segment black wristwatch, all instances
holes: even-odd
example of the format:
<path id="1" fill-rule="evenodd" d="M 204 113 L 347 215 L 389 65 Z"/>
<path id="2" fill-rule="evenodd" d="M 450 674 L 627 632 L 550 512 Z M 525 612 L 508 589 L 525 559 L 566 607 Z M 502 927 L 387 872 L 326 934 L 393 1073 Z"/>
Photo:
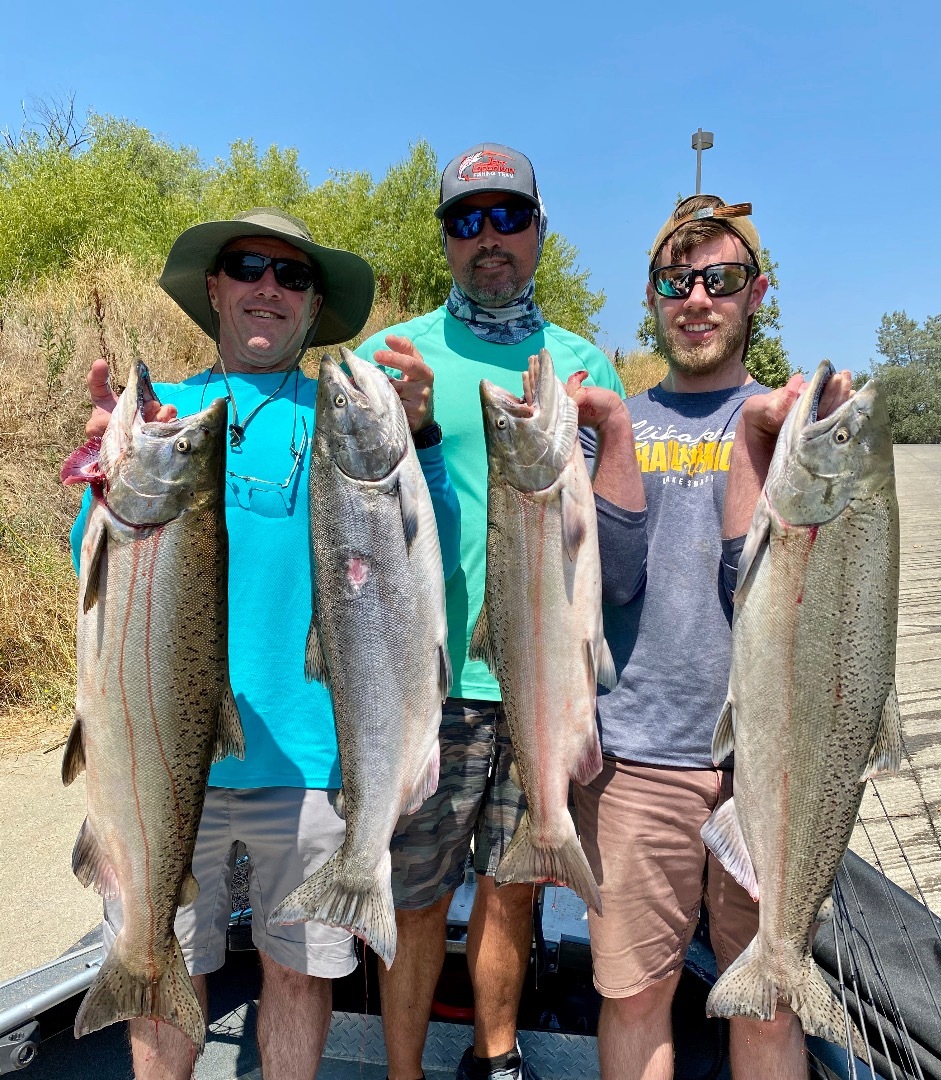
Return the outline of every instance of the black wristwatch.
<path id="1" fill-rule="evenodd" d="M 441 443 L 443 438 L 441 426 L 437 422 L 434 422 L 413 433 L 413 441 L 416 449 L 426 449 Z"/>

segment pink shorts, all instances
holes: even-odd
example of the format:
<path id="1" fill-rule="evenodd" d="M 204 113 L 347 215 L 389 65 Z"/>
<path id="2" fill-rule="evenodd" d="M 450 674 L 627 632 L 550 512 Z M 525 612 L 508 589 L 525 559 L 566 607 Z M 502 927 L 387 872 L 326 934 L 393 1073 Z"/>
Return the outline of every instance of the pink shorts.
<path id="1" fill-rule="evenodd" d="M 628 997 L 673 974 L 681 965 L 697 924 L 701 902 L 704 898 L 710 919 L 710 936 L 720 972 L 725 970 L 750 942 L 758 930 L 758 906 L 706 849 L 699 830 L 716 806 L 731 797 L 732 773 L 714 769 L 686 769 L 624 762 L 605 757 L 602 771 L 589 786 L 574 785 L 581 841 L 601 891 L 604 916 L 588 912 L 595 987 L 604 997 Z"/>

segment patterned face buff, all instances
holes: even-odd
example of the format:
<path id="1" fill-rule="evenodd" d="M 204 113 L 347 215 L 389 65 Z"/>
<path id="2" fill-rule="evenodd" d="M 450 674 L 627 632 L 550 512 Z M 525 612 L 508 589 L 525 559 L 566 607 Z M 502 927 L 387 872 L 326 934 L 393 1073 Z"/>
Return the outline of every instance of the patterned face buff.
<path id="1" fill-rule="evenodd" d="M 493 308 L 485 307 L 472 300 L 454 281 L 446 303 L 447 309 L 456 318 L 463 322 L 479 339 L 500 344 L 517 344 L 538 331 L 547 323 L 534 299 L 535 281 L 531 279 L 520 294 L 508 304 Z M 542 253 L 547 233 L 548 222 L 541 196 L 536 191 L 539 198 L 537 268 Z M 447 235 L 442 221 L 440 231 L 443 250 L 447 254 Z"/>

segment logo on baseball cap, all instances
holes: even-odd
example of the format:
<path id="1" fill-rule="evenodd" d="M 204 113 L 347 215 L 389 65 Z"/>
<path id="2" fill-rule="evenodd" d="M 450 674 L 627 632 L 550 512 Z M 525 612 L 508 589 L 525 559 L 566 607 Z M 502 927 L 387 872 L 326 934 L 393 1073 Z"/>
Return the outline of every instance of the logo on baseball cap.
<path id="1" fill-rule="evenodd" d="M 475 193 L 504 192 L 522 198 L 539 208 L 539 196 L 532 165 L 526 156 L 506 146 L 483 142 L 454 157 L 444 170 L 441 177 L 440 203 L 434 214 L 440 219 L 451 206 Z"/>

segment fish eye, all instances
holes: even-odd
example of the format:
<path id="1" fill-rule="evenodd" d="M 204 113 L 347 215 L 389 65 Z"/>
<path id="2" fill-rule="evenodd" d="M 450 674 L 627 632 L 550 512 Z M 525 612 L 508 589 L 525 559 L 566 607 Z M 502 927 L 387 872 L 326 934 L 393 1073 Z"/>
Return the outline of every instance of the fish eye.
<path id="1" fill-rule="evenodd" d="M 497 428 L 501 429 L 501 430 L 506 428 L 508 424 L 508 419 L 502 415 L 497 418 L 496 423 Z"/>
<path id="2" fill-rule="evenodd" d="M 849 431 L 843 427 L 839 427 L 834 434 L 834 441 L 841 444 L 848 441 L 850 437 Z"/>
<path id="3" fill-rule="evenodd" d="M 345 407 L 347 403 L 347 399 L 345 395 L 339 392 L 334 399 L 334 403 L 337 408 L 341 408 Z"/>
<path id="4" fill-rule="evenodd" d="M 175 444 L 175 449 L 181 453 L 190 453 L 192 446 L 190 439 L 186 437 L 180 437 Z"/>

